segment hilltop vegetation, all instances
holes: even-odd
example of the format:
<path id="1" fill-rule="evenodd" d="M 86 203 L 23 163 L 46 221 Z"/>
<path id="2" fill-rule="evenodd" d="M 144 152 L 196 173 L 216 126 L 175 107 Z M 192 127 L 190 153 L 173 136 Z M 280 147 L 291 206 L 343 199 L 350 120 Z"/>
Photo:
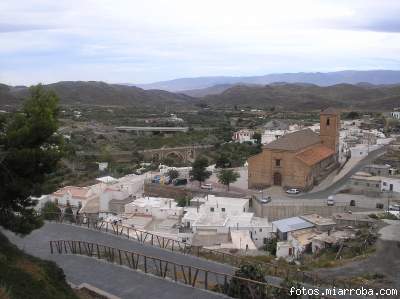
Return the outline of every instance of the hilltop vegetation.
<path id="1" fill-rule="evenodd" d="M 55 299 L 78 299 L 74 292 L 70 287 L 65 280 L 65 276 L 62 270 L 53 262 L 45 261 L 26 254 L 8 241 L 6 237 L 0 233 L 0 299 Z"/>
<path id="2" fill-rule="evenodd" d="M 60 98 L 60 105 L 71 105 L 123 107 L 135 107 L 139 109 L 150 109 L 154 111 L 189 111 L 198 110 L 205 107 L 213 108 L 231 108 L 235 106 L 257 108 L 273 108 L 287 110 L 315 110 L 331 106 L 338 108 L 360 110 L 390 110 L 398 106 L 400 101 L 400 85 L 374 85 L 363 83 L 354 85 L 348 84 L 340 84 L 322 87 L 317 85 L 300 83 L 275 83 L 267 85 L 246 85 L 242 84 L 236 85 L 220 85 L 202 90 L 185 91 L 186 94 L 180 93 L 174 93 L 162 90 L 145 90 L 138 87 L 97 82 L 70 81 L 44 85 L 45 89 L 53 89 Z M 12 87 L 0 84 L 0 107 L 19 105 L 28 94 L 28 87 Z"/>

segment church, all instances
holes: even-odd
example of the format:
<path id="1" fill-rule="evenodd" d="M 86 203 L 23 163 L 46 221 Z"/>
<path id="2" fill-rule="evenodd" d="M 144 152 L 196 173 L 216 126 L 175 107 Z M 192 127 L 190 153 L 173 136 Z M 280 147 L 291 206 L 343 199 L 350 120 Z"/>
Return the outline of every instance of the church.
<path id="1" fill-rule="evenodd" d="M 248 161 L 248 186 L 252 189 L 262 189 L 273 185 L 277 185 L 286 188 L 298 188 L 305 191 L 309 190 L 320 182 L 338 166 L 340 119 L 340 113 L 331 107 L 320 112 L 320 135 L 309 129 L 300 130 L 283 136 L 276 140 L 269 143 L 264 146 L 262 152 L 249 158 Z"/>

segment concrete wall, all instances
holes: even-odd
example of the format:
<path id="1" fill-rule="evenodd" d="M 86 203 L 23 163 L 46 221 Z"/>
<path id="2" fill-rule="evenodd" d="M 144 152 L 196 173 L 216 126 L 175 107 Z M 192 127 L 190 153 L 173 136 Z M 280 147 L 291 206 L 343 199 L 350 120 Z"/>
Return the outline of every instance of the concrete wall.
<path id="1" fill-rule="evenodd" d="M 192 197 L 192 193 L 189 191 L 183 188 L 177 188 L 172 186 L 156 184 L 149 183 L 145 183 L 144 186 L 144 190 L 145 196 L 152 196 L 157 197 L 172 198 L 176 199 L 188 196 Z"/>
<path id="2" fill-rule="evenodd" d="M 261 217 L 267 218 L 269 222 L 281 219 L 315 213 L 321 216 L 325 217 L 329 217 L 336 213 L 341 213 L 345 211 L 349 207 L 337 205 L 336 206 L 316 205 L 304 205 L 298 204 L 286 205 L 274 205 L 273 202 L 268 204 L 261 204 L 254 200 L 253 207 L 256 216 Z M 355 207 L 352 207 L 352 210 L 355 210 Z"/>

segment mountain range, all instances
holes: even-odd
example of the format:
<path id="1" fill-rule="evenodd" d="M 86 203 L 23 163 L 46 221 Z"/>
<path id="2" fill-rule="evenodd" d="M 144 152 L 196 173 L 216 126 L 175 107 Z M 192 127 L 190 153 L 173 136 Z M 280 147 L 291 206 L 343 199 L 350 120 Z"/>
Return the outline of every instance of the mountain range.
<path id="1" fill-rule="evenodd" d="M 144 90 L 139 87 L 114 84 L 108 84 L 103 82 L 93 81 L 63 81 L 56 83 L 43 85 L 45 89 L 50 89 L 55 91 L 60 98 L 61 104 L 69 105 L 74 104 L 110 106 L 135 106 L 143 108 L 163 107 L 168 106 L 178 107 L 183 105 L 187 105 L 193 98 L 183 94 L 170 92 L 162 90 Z M 25 86 L 16 86 L 16 87 L 0 84 L 0 106 L 11 105 L 11 106 L 18 105 L 25 98 L 29 95 L 29 88 Z"/>
<path id="2" fill-rule="evenodd" d="M 321 72 L 309 73 L 305 72 L 295 73 L 291 73 L 271 74 L 259 76 L 235 77 L 222 76 L 212 77 L 183 78 L 166 81 L 162 81 L 148 84 L 132 84 L 144 89 L 159 89 L 176 92 L 209 88 L 218 85 L 251 84 L 264 85 L 277 82 L 294 83 L 308 83 L 323 86 L 329 86 L 344 83 L 351 84 L 355 84 L 363 82 L 376 85 L 387 84 L 396 84 L 400 83 L 400 71 L 390 70 L 375 70 L 361 71 L 345 70 L 347 71 L 329 72 Z"/>
<path id="3" fill-rule="evenodd" d="M 66 81 L 42 86 L 47 89 L 52 89 L 59 95 L 61 104 L 66 105 L 83 105 L 116 106 L 126 107 L 130 106 L 155 110 L 164 110 L 168 108 L 175 111 L 192 110 L 196 107 L 227 108 L 241 107 L 264 108 L 275 108 L 289 110 L 314 110 L 331 106 L 343 109 L 388 111 L 400 106 L 400 84 L 384 85 L 373 85 L 369 83 L 347 84 L 338 84 L 330 86 L 322 86 L 306 83 L 276 83 L 265 85 L 250 85 L 246 84 L 222 85 L 207 88 L 206 92 L 200 89 L 191 91 L 191 95 L 160 90 L 145 90 L 139 87 L 122 85 L 93 81 Z M 24 86 L 11 86 L 0 84 L 0 107 L 17 106 L 29 95 L 29 88 Z"/>

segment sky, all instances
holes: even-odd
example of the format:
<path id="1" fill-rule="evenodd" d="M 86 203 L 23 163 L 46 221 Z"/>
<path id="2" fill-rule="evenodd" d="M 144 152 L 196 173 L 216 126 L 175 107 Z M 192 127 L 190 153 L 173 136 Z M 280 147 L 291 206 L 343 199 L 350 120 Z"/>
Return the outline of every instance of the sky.
<path id="1" fill-rule="evenodd" d="M 384 69 L 400 70 L 400 0 L 280 0 L 276 1 L 260 0 L 59 0 L 0 0 L 0 82 L 12 85 L 26 85 L 71 80 L 95 80 L 113 83 L 144 83 L 186 77 L 215 76 L 246 76 L 290 72 L 324 72 L 350 69 L 355 70 Z"/>

